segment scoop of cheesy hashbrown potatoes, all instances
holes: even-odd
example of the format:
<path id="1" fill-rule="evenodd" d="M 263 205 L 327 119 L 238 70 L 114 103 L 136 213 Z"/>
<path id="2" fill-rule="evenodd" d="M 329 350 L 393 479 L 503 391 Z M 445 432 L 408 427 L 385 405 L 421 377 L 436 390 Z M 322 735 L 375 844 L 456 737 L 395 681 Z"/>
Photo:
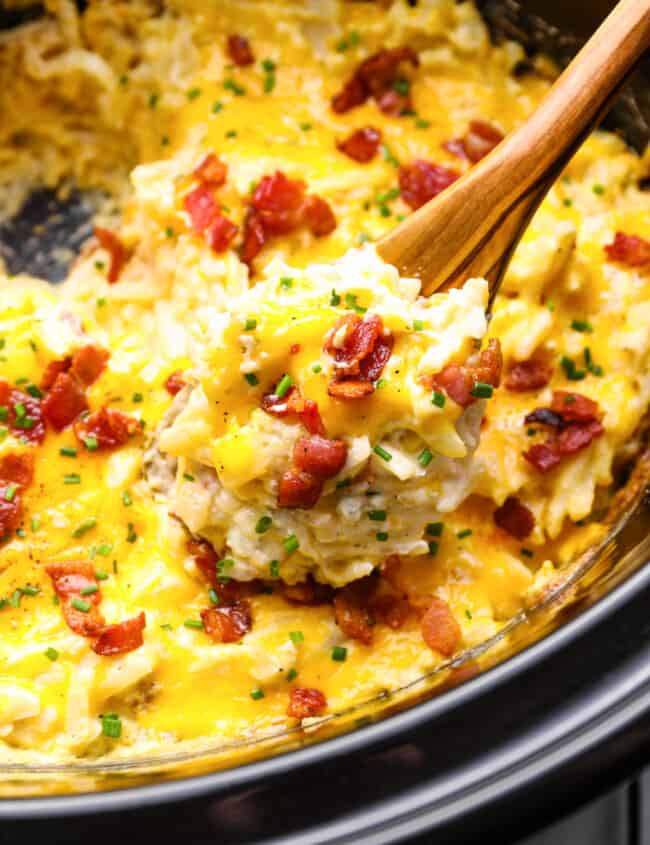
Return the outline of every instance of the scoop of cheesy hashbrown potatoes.
<path id="1" fill-rule="evenodd" d="M 97 225 L 117 233 L 124 260 L 117 280 L 109 280 L 115 255 L 109 241 L 89 244 L 59 289 L 33 278 L 4 276 L 0 289 L 0 379 L 36 402 L 44 402 L 43 376 L 52 362 L 69 361 L 89 345 L 111 355 L 84 392 L 91 416 L 103 408 L 125 415 L 129 438 L 110 450 L 71 426 L 48 430 L 40 443 L 0 419 L 0 457 L 33 455 L 33 480 L 19 494 L 22 518 L 0 548 L 0 734 L 3 760 L 125 757 L 210 739 L 218 742 L 273 734 L 303 716 L 329 714 L 414 681 L 459 651 L 490 638 L 600 529 L 582 524 L 605 494 L 619 462 L 633 454 L 650 396 L 650 286 L 646 266 L 611 260 L 605 250 L 619 232 L 650 239 L 647 196 L 639 185 L 648 165 L 616 136 L 598 131 L 586 142 L 547 197 L 517 250 L 487 325 L 484 315 L 488 289 L 482 279 L 425 301 L 417 285 L 381 262 L 370 244 L 412 210 L 400 189 L 400 167 L 422 159 L 461 174 L 471 163 L 441 144 L 464 136 L 471 120 L 483 120 L 505 134 L 524 121 L 548 87 L 555 69 L 541 57 L 521 73 L 524 51 L 512 41 L 495 47 L 473 4 L 439 0 L 383 4 L 226 1 L 213 13 L 197 0 L 90 2 L 82 15 L 69 0 L 49 0 L 47 17 L 0 35 L 0 192 L 3 215 L 11 216 L 34 186 L 86 189 L 97 198 Z M 223 215 L 242 229 L 259 183 L 279 170 L 330 205 L 337 227 L 320 237 L 303 224 L 271 237 L 248 269 L 235 248 L 212 250 L 187 207 L 197 167 L 212 154 L 227 166 L 227 179 L 212 192 Z M 313 508 L 278 507 L 278 483 L 305 428 L 302 418 L 264 411 L 261 400 L 282 385 L 316 402 L 327 439 L 345 443 L 345 462 L 323 481 Z M 381 316 L 383 337 L 391 336 L 391 354 L 370 394 L 357 401 L 333 397 L 337 342 L 326 338 L 342 319 Z M 597 402 L 604 431 L 546 473 L 522 455 L 549 437 L 549 428 L 523 418 L 553 403 L 553 391 L 576 392 Z M 366 56 L 408 44 L 420 60 L 397 80 L 413 101 L 406 114 L 386 115 L 372 98 L 341 114 L 331 110 L 330 101 Z M 78 614 L 100 612 L 110 626 L 146 614 L 141 646 L 118 653 L 95 651 L 102 631 L 84 635 L 72 629 L 67 587 L 52 567 L 74 561 L 90 567 L 73 599 Z M 451 364 L 471 365 L 496 337 L 504 354 L 504 380 L 463 407 L 426 379 Z M 241 581 L 258 585 L 236 600 L 249 628 L 238 640 L 208 636 L 206 612 L 225 600 L 201 566 L 208 553 L 199 538 L 210 540 L 227 589 Z M 361 620 L 357 636 L 339 587 L 370 577 L 413 601 L 395 617 L 377 612 L 377 625 Z M 382 133 L 376 156 L 362 164 L 336 147 L 355 130 L 370 126 Z M 534 520 L 524 541 L 495 524 L 493 512 L 514 496 Z M 516 392 L 506 386 L 515 364 L 541 360 L 550 375 L 541 387 Z M 450 639 L 425 643 L 421 629 L 424 606 L 439 610 Z M 247 37 L 255 61 L 239 67 L 227 53 L 226 37 L 235 33 Z M 323 695 L 313 708 L 286 710 L 295 686 Z M 168 379 L 181 371 L 183 387 L 171 397 Z M 307 602 L 289 589 L 306 582 L 312 591 Z"/>

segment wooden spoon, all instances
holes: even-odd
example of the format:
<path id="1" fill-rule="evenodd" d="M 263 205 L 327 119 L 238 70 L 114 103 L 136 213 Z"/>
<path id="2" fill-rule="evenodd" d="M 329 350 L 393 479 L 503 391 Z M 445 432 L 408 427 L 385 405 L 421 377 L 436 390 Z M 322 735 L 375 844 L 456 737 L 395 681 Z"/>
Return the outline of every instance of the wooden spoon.
<path id="1" fill-rule="evenodd" d="M 489 281 L 491 301 L 499 285 L 512 254 L 528 222 L 562 169 L 590 131 L 603 116 L 611 99 L 650 43 L 650 0 L 621 0 L 615 8 L 555 83 L 532 116 L 467 173 L 418 210 L 378 242 L 377 249 L 382 258 L 399 269 L 402 275 L 422 279 L 422 294 L 428 295 L 441 288 L 458 286 L 471 277 L 482 276 Z"/>

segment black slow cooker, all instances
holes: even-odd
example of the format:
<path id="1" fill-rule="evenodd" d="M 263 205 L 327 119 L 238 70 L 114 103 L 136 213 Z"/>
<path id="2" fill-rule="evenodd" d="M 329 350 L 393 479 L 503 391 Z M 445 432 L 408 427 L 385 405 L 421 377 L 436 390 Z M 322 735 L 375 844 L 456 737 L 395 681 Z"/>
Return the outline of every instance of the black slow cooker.
<path id="1" fill-rule="evenodd" d="M 155 842 L 281 842 L 287 845 L 328 843 L 458 842 L 509 842 L 596 797 L 640 769 L 650 756 L 650 544 L 650 504 L 638 483 L 624 515 L 580 581 L 574 602 L 555 607 L 550 603 L 538 618 L 521 620 L 508 656 L 501 655 L 488 670 L 406 710 L 331 739 L 233 769 L 189 777 L 164 779 L 133 787 L 116 776 L 111 789 L 41 798 L 0 799 L 0 835 L 6 839 L 114 842 L 125 834 Z M 57 280 L 64 271 L 53 255 L 61 244 L 78 248 L 89 232 L 84 197 L 73 196 L 63 204 L 45 192 L 32 197 L 18 217 L 0 227 L 0 251 L 14 272 L 23 269 Z M 515 37 L 531 52 L 542 49 L 565 62 L 613 4 L 603 0 L 588 3 L 530 0 L 521 6 L 512 0 L 487 0 L 480 6 L 495 38 Z M 640 150 L 650 137 L 650 90 L 642 68 L 606 120 Z M 42 11 L 36 6 L 4 13 L 0 2 L 0 25 L 11 26 Z M 40 250 L 32 249 L 37 236 Z"/>

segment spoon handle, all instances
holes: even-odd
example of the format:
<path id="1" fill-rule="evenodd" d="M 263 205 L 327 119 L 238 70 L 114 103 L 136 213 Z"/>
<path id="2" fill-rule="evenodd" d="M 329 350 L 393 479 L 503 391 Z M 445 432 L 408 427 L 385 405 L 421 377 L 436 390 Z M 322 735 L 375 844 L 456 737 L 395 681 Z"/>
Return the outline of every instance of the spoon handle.
<path id="1" fill-rule="evenodd" d="M 551 88 L 538 108 L 525 123 L 513 132 L 486 157 L 438 196 L 416 211 L 377 243 L 378 254 L 406 275 L 421 278 L 423 294 L 428 295 L 439 289 L 459 285 L 473 275 L 489 279 L 491 298 L 496 291 L 514 249 L 532 215 L 562 169 L 587 135 L 603 116 L 611 99 L 650 44 L 650 0 L 621 0 Z"/>

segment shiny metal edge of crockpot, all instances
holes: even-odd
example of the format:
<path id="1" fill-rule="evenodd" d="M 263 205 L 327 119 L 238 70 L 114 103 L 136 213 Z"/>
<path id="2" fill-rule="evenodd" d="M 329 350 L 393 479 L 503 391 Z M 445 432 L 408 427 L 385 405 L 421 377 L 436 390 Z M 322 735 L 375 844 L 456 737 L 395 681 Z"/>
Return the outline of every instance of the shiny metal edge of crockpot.
<path id="1" fill-rule="evenodd" d="M 207 795 L 278 776 L 362 750 L 385 744 L 483 696 L 561 650 L 596 627 L 650 583 L 650 568 L 643 568 L 650 556 L 647 526 L 650 522 L 650 510 L 645 501 L 645 481 L 649 474 L 643 469 L 628 486 L 628 499 L 618 500 L 606 540 L 577 560 L 536 606 L 512 619 L 498 635 L 409 686 L 320 721 L 310 734 L 293 729 L 263 740 L 222 748 L 159 756 L 146 760 L 42 766 L 0 766 L 4 790 L 19 796 L 56 790 L 51 781 L 44 785 L 43 776 L 67 776 L 58 790 L 76 792 L 49 797 L 0 800 L 0 817 L 10 818 L 117 810 Z M 527 40 L 531 50 L 541 46 L 546 50 L 558 31 L 525 14 L 510 0 L 503 3 L 486 2 L 482 6 L 494 32 Z M 644 104 L 628 93 L 618 107 L 617 123 L 624 126 L 628 139 L 637 146 L 646 133 Z M 253 758 L 275 752 L 277 756 L 204 775 L 219 766 L 214 754 L 235 750 L 240 754 L 247 745 Z M 580 41 L 571 36 L 561 39 L 565 59 Z M 373 705 L 381 704 L 380 722 L 370 725 Z M 477 660 L 483 673 L 467 682 L 474 672 Z M 334 736 L 355 726 L 358 730 Z M 107 791 L 82 794 L 88 789 Z M 457 689 L 449 688 L 463 681 L 467 681 Z M 510 642 L 504 651 L 506 636 Z"/>

